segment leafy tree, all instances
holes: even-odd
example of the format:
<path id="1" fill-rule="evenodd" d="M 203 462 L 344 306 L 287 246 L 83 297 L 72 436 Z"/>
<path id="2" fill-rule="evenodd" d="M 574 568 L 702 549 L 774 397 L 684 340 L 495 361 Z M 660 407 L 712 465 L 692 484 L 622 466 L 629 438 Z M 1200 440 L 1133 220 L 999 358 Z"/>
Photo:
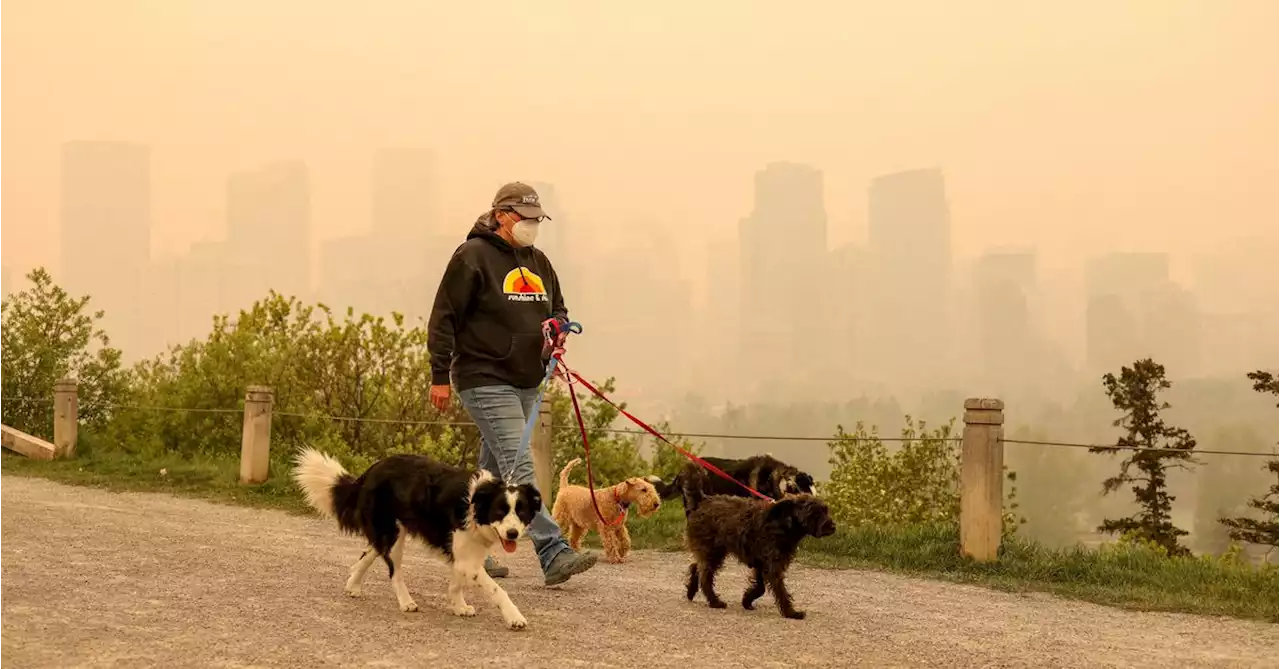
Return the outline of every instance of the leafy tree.
<path id="1" fill-rule="evenodd" d="M 1250 499 L 1247 506 L 1262 512 L 1265 516 L 1261 520 L 1245 516 L 1230 518 L 1223 518 L 1219 521 L 1228 528 L 1229 536 L 1234 540 L 1276 547 L 1280 542 L 1280 526 L 1278 528 L 1280 487 L 1275 481 L 1280 470 L 1280 463 L 1275 459 L 1270 459 L 1265 466 L 1272 482 L 1267 493 Z M 1269 393 L 1274 396 L 1280 393 L 1280 385 L 1273 374 L 1259 370 L 1247 375 L 1254 383 L 1254 390 L 1263 393 Z"/>
<path id="2" fill-rule="evenodd" d="M 1159 545 L 1171 555 L 1189 555 L 1189 550 L 1179 544 L 1179 538 L 1189 533 L 1173 525 L 1171 513 L 1174 496 L 1167 491 L 1167 471 L 1172 468 L 1187 468 L 1186 463 L 1195 463 L 1191 454 L 1197 443 L 1187 430 L 1166 424 L 1159 413 L 1170 404 L 1158 399 L 1159 393 L 1171 386 L 1165 376 L 1165 367 L 1148 358 L 1137 361 L 1132 367 L 1122 367 L 1120 378 L 1108 373 L 1103 378 L 1103 386 L 1114 407 L 1124 414 L 1112 424 L 1127 430 L 1114 446 L 1091 447 L 1090 452 L 1113 454 L 1126 451 L 1129 455 L 1121 462 L 1120 473 L 1103 481 L 1104 494 L 1109 494 L 1130 483 L 1141 511 L 1130 517 L 1104 520 L 1099 528 L 1100 532 L 1124 535 Z"/>
<path id="3" fill-rule="evenodd" d="M 89 312 L 90 296 L 74 298 L 56 284 L 46 269 L 38 268 L 26 275 L 31 284 L 26 290 L 6 296 L 0 310 L 4 324 L 0 331 L 0 394 L 4 399 L 3 412 L 5 424 L 51 440 L 53 415 L 52 396 L 54 383 L 61 377 L 74 377 L 79 383 L 79 416 L 82 426 L 93 427 L 102 425 L 111 415 L 109 404 L 119 403 L 128 386 L 129 374 L 121 367 L 121 352 L 111 347 L 108 336 L 97 326 L 103 317 L 103 311 Z"/>

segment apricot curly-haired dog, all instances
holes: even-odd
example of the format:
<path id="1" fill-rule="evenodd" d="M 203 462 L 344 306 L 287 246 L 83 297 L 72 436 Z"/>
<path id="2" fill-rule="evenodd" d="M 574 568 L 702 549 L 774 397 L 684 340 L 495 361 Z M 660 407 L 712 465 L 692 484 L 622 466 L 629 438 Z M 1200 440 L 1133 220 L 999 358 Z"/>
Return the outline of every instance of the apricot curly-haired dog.
<path id="1" fill-rule="evenodd" d="M 802 539 L 808 536 L 825 537 L 835 533 L 835 524 L 825 503 L 811 495 L 803 494 L 788 497 L 778 502 L 727 495 L 715 495 L 700 499 L 689 515 L 686 528 L 686 543 L 695 558 L 689 568 L 686 597 L 691 601 L 701 589 L 711 608 L 726 608 L 726 603 L 715 593 L 714 580 L 727 555 L 731 554 L 751 569 L 750 583 L 741 600 L 744 609 L 753 610 L 755 601 L 768 589 L 772 591 L 781 615 L 787 618 L 803 619 L 806 613 L 795 609 L 784 578 Z"/>
<path id="2" fill-rule="evenodd" d="M 555 500 L 552 514 L 555 521 L 567 536 L 571 547 L 579 551 L 583 535 L 594 530 L 600 534 L 606 561 L 616 563 L 623 562 L 631 550 L 631 540 L 624 520 L 611 525 L 602 525 L 591 502 L 590 490 L 583 486 L 568 484 L 569 472 L 579 463 L 581 459 L 573 459 L 560 471 L 560 487 Z M 637 506 L 640 517 L 649 517 L 660 508 L 661 500 L 653 484 L 644 478 L 634 477 L 608 487 L 595 490 L 595 494 L 600 513 L 608 521 L 614 521 L 620 514 L 624 516 L 632 505 Z"/>

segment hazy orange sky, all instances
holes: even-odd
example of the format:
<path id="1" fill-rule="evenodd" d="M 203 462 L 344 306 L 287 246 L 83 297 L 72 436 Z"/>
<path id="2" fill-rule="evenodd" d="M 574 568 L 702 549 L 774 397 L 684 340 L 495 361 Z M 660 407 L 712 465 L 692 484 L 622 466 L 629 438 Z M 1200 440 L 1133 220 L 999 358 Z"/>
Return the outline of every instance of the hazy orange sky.
<path id="1" fill-rule="evenodd" d="M 1277 5 L 1264 0 L 1025 2 L 652 2 L 641 5 L 566 1 L 455 3 L 391 0 L 363 4 L 313 0 L 136 1 L 12 0 L 3 4 L 3 261 L 17 272 L 39 263 L 58 267 L 58 145 L 70 139 L 133 139 L 153 146 L 155 255 L 172 257 L 197 240 L 222 238 L 226 175 L 276 159 L 304 159 L 312 169 L 316 240 L 366 230 L 371 152 L 381 145 L 427 145 L 438 152 L 440 213 L 463 231 L 502 181 L 553 181 L 579 225 L 602 235 L 650 224 L 671 232 L 693 279 L 713 237 L 731 233 L 751 208 L 752 173 L 774 159 L 807 162 L 824 169 L 832 246 L 863 238 L 867 179 L 892 170 L 939 165 L 946 172 L 957 255 L 973 255 L 989 244 L 1037 244 L 1050 264 L 1073 264 L 1098 251 L 1152 247 L 1183 255 L 1241 236 L 1258 236 L 1274 251 L 1277 241 Z"/>

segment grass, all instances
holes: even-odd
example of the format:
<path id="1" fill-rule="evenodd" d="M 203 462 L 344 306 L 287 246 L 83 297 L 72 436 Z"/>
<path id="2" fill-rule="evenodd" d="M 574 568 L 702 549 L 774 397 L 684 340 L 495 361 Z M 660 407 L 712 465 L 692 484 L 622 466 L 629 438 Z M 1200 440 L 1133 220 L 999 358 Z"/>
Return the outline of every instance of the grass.
<path id="1" fill-rule="evenodd" d="M 1195 613 L 1277 622 L 1280 585 L 1280 574 L 1275 565 L 1256 566 L 1228 558 L 1211 557 L 1171 558 L 1143 546 L 1113 545 L 1098 551 L 1082 548 L 1051 549 L 1017 537 L 1004 543 L 999 562 L 983 564 L 960 555 L 958 525 L 944 523 L 897 527 L 841 527 L 834 536 L 804 543 L 798 561 L 811 567 L 835 569 L 874 569 L 989 587 L 1008 592 L 1041 592 L 1133 610 Z M 634 546 L 679 551 L 684 521 L 679 503 L 665 505 L 655 516 L 645 521 L 629 520 Z"/>
<path id="2" fill-rule="evenodd" d="M 5 450 L 0 458 L 0 471 L 7 475 L 34 476 L 68 484 L 94 487 L 116 491 L 161 492 L 215 502 L 281 510 L 300 514 L 310 512 L 300 495 L 286 477 L 277 475 L 261 485 L 243 486 L 239 484 L 239 459 L 198 457 L 194 458 L 173 455 L 145 458 L 120 452 L 102 452 L 94 451 L 78 454 L 75 459 L 48 461 L 31 460 Z M 272 462 L 272 472 L 280 472 L 282 465 Z"/>
<path id="3" fill-rule="evenodd" d="M 835 569 L 874 569 L 989 587 L 1008 592 L 1041 592 L 1128 609 L 1214 615 L 1277 622 L 1280 573 L 1274 565 L 1253 566 L 1226 557 L 1170 558 L 1140 546 L 1112 546 L 1098 551 L 1081 548 L 1050 549 L 1019 538 L 1005 542 L 999 562 L 984 564 L 965 559 L 959 553 L 958 528 L 952 524 L 902 527 L 843 527 L 832 537 L 805 542 L 798 560 L 812 567 Z M 163 492 L 217 502 L 305 513 L 309 512 L 285 474 L 286 463 L 272 463 L 273 478 L 262 485 L 242 486 L 238 484 L 238 460 L 227 458 L 142 457 L 118 452 L 87 450 L 75 459 L 49 462 L 35 461 L 5 452 L 0 467 L 6 475 L 36 476 L 64 483 L 124 491 Z M 635 548 L 681 551 L 684 516 L 678 502 L 666 504 L 655 516 L 641 521 L 633 516 L 628 523 Z"/>

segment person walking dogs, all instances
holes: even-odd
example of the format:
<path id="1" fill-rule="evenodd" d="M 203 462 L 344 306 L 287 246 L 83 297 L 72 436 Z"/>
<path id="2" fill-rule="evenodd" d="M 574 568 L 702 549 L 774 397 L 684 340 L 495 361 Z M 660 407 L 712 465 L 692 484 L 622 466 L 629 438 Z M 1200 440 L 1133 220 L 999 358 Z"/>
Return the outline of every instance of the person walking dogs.
<path id="1" fill-rule="evenodd" d="M 480 216 L 446 266 L 428 321 L 432 376 L 430 400 L 442 412 L 451 406 L 453 388 L 483 436 L 478 466 L 496 473 L 513 485 L 536 483 L 529 449 L 518 448 L 527 419 L 540 408 L 534 406 L 549 354 L 544 348 L 544 327 L 549 328 L 558 346 L 563 344 L 568 324 L 567 311 L 554 268 L 544 253 L 533 246 L 541 223 L 549 218 L 542 210 L 537 192 L 525 183 L 513 182 L 500 187 L 489 211 Z M 556 585 L 593 567 L 598 558 L 593 552 L 578 553 L 570 548 L 544 505 L 528 528 L 547 584 Z M 490 556 L 486 560 L 485 569 L 494 578 L 505 577 L 509 571 Z"/>

